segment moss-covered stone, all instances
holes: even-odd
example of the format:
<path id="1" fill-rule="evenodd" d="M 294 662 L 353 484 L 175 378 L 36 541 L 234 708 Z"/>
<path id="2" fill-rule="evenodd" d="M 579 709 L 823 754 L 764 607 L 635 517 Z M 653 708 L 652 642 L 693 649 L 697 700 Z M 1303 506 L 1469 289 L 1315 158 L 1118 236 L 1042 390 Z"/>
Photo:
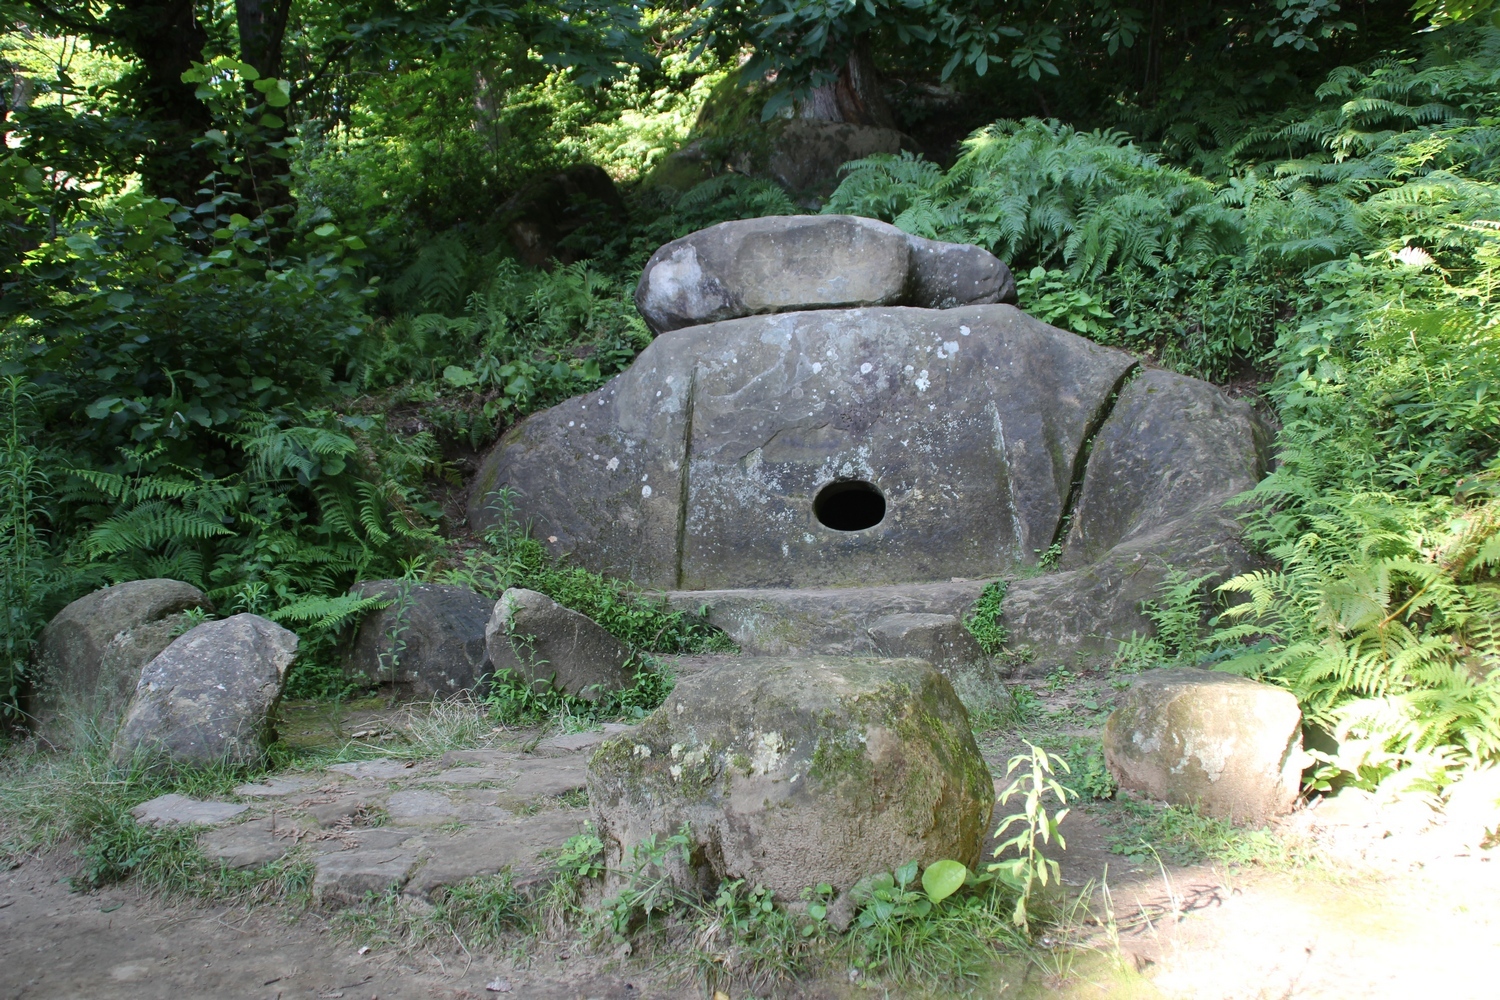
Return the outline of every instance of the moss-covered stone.
<path id="1" fill-rule="evenodd" d="M 824 657 L 797 659 L 738 659 L 681 681 L 664 705 L 631 733 L 603 744 L 590 763 L 589 798 L 613 865 L 627 861 L 635 845 L 651 835 L 667 836 L 688 824 L 695 842 L 692 862 L 681 864 L 673 876 L 684 885 L 708 885 L 726 878 L 744 878 L 791 900 L 806 886 L 827 883 L 844 890 L 866 876 L 916 859 L 925 864 L 948 857 L 976 864 L 993 796 L 990 776 L 971 734 L 968 717 L 945 677 L 923 661 Z"/>

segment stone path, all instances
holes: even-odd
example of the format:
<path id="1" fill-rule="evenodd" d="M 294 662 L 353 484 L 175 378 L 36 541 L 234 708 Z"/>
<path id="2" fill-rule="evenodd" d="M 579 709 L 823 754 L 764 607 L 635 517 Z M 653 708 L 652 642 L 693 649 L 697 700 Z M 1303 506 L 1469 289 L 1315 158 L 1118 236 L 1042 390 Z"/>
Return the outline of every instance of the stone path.
<path id="1" fill-rule="evenodd" d="M 299 848 L 309 852 L 316 870 L 313 886 L 314 903 L 326 910 L 359 902 L 369 894 L 394 889 L 429 902 L 439 890 L 468 878 L 510 869 L 519 885 L 544 876 L 559 847 L 582 828 L 587 816 L 585 782 L 587 759 L 600 742 L 627 727 L 607 724 L 602 730 L 552 737 L 525 749 L 454 750 L 438 759 L 420 762 L 386 757 L 338 764 L 316 772 L 285 774 L 234 789 L 238 803 L 201 801 L 172 793 L 137 806 L 136 819 L 144 823 L 196 823 L 212 827 L 199 838 L 206 853 L 237 868 L 253 868 L 272 862 Z"/>

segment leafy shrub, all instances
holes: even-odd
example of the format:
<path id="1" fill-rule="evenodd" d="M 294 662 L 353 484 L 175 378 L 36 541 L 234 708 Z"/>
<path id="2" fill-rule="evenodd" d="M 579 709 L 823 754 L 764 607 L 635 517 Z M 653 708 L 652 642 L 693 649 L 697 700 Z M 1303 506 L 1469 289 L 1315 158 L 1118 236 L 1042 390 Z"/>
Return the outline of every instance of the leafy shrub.
<path id="1" fill-rule="evenodd" d="M 1003 611 L 1002 606 L 1008 583 L 1002 579 L 985 585 L 970 612 L 964 619 L 964 625 L 986 655 L 994 656 L 1003 648 L 1009 637 L 1009 632 L 1001 622 Z"/>

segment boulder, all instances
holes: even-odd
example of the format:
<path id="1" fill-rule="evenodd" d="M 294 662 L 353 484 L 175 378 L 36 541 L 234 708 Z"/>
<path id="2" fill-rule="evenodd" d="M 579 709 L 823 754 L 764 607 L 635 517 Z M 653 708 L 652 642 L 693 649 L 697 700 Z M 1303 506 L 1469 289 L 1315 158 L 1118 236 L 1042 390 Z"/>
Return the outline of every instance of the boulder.
<path id="1" fill-rule="evenodd" d="M 930 309 L 948 309 L 971 304 L 1014 303 L 1018 300 L 1013 276 L 1008 267 L 993 255 L 977 246 L 934 241 L 912 236 L 908 238 L 912 253 L 913 282 L 910 304 Z"/>
<path id="2" fill-rule="evenodd" d="M 534 685 L 553 688 L 591 702 L 632 685 L 631 651 L 612 634 L 582 614 L 562 606 L 544 594 L 521 588 L 510 588 L 496 602 L 485 631 L 488 655 L 497 673 L 509 670 Z"/>
<path id="3" fill-rule="evenodd" d="M 734 659 L 680 681 L 665 703 L 633 731 L 604 743 L 590 761 L 587 790 L 610 867 L 627 865 L 635 845 L 654 835 L 663 840 L 687 824 L 692 844 L 689 862 L 674 861 L 670 875 L 680 884 L 708 887 L 728 878 L 766 886 L 783 900 L 796 900 L 802 888 L 824 883 L 845 892 L 863 878 L 914 860 L 926 864 L 949 858 L 976 865 L 994 797 L 991 777 L 972 737 L 967 714 L 944 675 L 922 661 L 824 657 L 801 659 Z"/>
<path id="4" fill-rule="evenodd" d="M 176 639 L 144 668 L 113 744 L 112 755 L 116 763 L 127 763 L 138 757 L 161 757 L 174 765 L 203 766 L 219 763 L 242 766 L 257 763 L 272 735 L 272 717 L 298 644 L 297 635 L 254 614 L 239 614 L 223 620 L 204 622 Z"/>
<path id="5" fill-rule="evenodd" d="M 984 577 L 1031 568 L 1056 535 L 1089 432 L 1102 420 L 1118 384 L 1134 365 L 1130 356 L 1041 323 L 1008 305 L 979 305 L 951 309 L 869 308 L 749 317 L 659 335 L 628 370 L 597 391 L 528 417 L 505 435 L 485 459 L 468 496 L 470 524 L 480 530 L 494 522 L 496 492 L 509 488 L 516 512 L 558 555 L 570 554 L 581 566 L 670 590 L 869 585 Z"/>
<path id="6" fill-rule="evenodd" d="M 196 587 L 170 579 L 148 579 L 117 584 L 94 592 L 70 603 L 42 630 L 35 651 L 36 700 L 32 709 L 37 729 L 44 740 L 60 746 L 75 745 L 83 730 L 95 730 L 108 739 L 134 692 L 143 667 L 185 629 L 188 618 L 182 613 L 191 609 L 213 610 L 212 602 Z"/>
<path id="7" fill-rule="evenodd" d="M 650 327 L 658 332 L 742 317 L 810 309 L 838 309 L 876 305 L 904 305 L 945 309 L 965 305 L 1015 301 L 1015 285 L 1009 269 L 993 255 L 976 246 L 942 243 L 910 236 L 887 223 L 851 215 L 770 217 L 722 223 L 659 247 L 644 269 L 635 294 L 635 303 Z"/>
<path id="8" fill-rule="evenodd" d="M 1120 787 L 1176 805 L 1198 807 L 1205 815 L 1258 826 L 1290 810 L 1297 797 L 1303 763 L 1300 710 L 1294 697 L 1285 690 L 1233 675 L 1206 670 L 1173 668 L 1149 671 L 1137 677 L 1107 721 L 1103 741 L 1106 764 Z"/>
<path id="9" fill-rule="evenodd" d="M 487 657 L 485 631 L 494 603 L 471 591 L 457 587 L 390 580 L 359 582 L 349 591 L 354 596 L 387 598 L 391 604 L 367 615 L 360 624 L 345 658 L 344 673 L 357 686 L 392 686 L 403 697 L 427 698 L 440 697 L 477 689 L 491 669 Z"/>
<path id="10" fill-rule="evenodd" d="M 534 181 L 500 206 L 499 214 L 507 223 L 512 243 L 520 259 L 530 267 L 544 267 L 555 259 L 566 265 L 586 255 L 565 245 L 566 239 L 591 222 L 617 225 L 625 222 L 627 210 L 613 181 L 603 169 L 593 164 L 578 164 Z"/>
<path id="11" fill-rule="evenodd" d="M 648 324 L 659 332 L 739 317 L 804 309 L 897 304 L 905 297 L 911 274 L 911 254 L 907 234 L 883 222 L 851 216 L 781 216 L 721 223 L 664 245 L 655 252 L 644 269 L 635 294 L 635 303 Z"/>
<path id="12" fill-rule="evenodd" d="M 739 171 L 754 176 L 767 176 L 773 179 L 800 204 L 814 207 L 833 193 L 842 179 L 840 168 L 846 163 L 879 154 L 895 155 L 905 149 L 915 150 L 914 141 L 895 128 L 836 121 L 799 118 L 760 125 L 768 132 L 761 157 L 756 150 L 747 149 L 730 158 Z"/>
<path id="13" fill-rule="evenodd" d="M 1127 383 L 1093 443 L 1060 565 L 1068 570 L 1095 562 L 1120 543 L 1140 538 L 1161 526 L 1252 488 L 1265 474 L 1271 435 L 1247 403 L 1232 400 L 1214 385 L 1168 371 L 1146 370 Z"/>

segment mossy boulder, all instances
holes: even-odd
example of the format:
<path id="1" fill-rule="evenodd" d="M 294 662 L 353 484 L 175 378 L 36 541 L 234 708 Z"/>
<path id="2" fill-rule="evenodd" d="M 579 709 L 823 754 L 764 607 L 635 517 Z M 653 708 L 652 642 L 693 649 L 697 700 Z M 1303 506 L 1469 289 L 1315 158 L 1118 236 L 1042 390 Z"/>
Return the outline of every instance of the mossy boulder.
<path id="1" fill-rule="evenodd" d="M 589 798 L 611 868 L 629 864 L 635 846 L 653 835 L 661 842 L 687 825 L 693 843 L 688 862 L 675 857 L 671 876 L 680 884 L 707 888 L 727 878 L 770 887 L 781 899 L 796 899 L 803 887 L 826 883 L 843 892 L 861 879 L 915 859 L 925 865 L 947 857 L 975 865 L 993 801 L 992 779 L 971 734 L 968 716 L 945 676 L 923 660 L 822 657 L 736 659 L 683 680 L 664 704 L 633 731 L 603 744 L 589 764 Z"/>

